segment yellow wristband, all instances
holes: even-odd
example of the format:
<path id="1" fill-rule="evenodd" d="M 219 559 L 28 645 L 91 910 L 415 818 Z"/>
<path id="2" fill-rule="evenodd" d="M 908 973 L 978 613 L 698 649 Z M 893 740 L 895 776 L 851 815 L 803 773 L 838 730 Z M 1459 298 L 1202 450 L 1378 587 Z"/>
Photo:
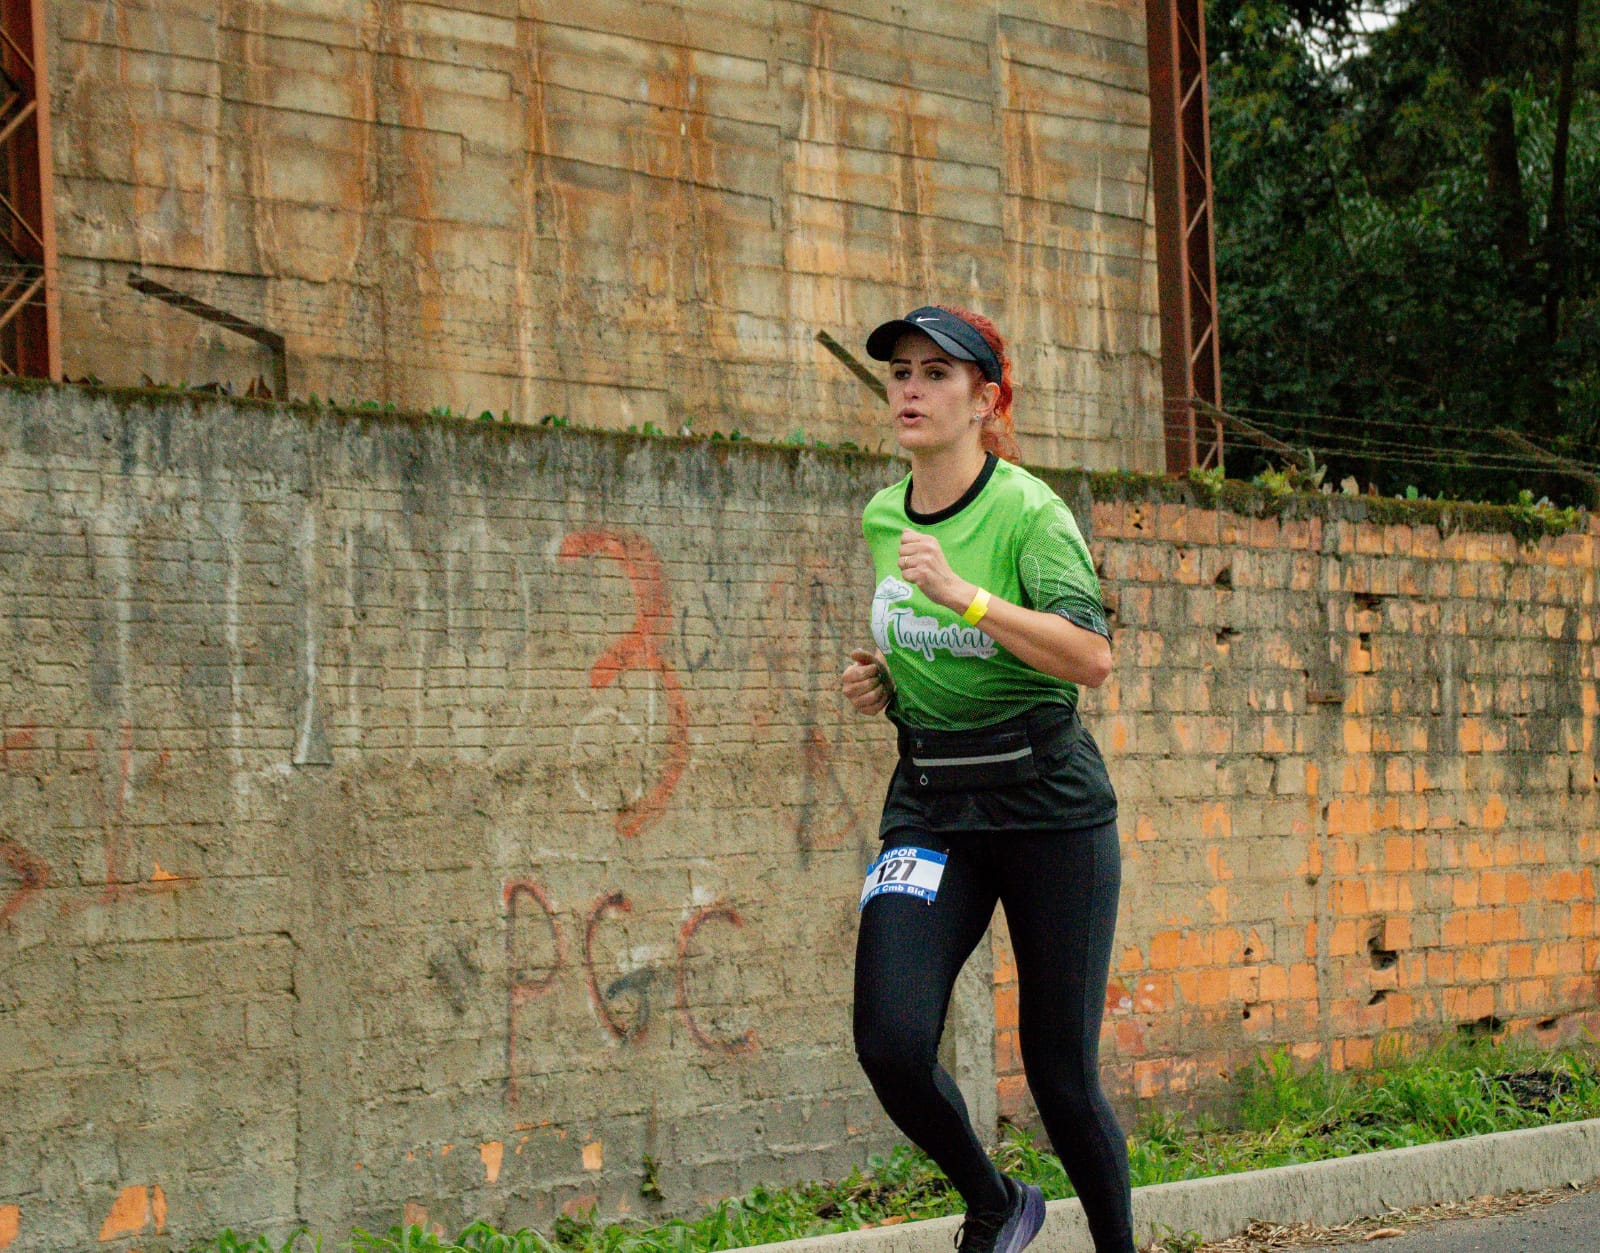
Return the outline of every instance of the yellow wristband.
<path id="1" fill-rule="evenodd" d="M 979 588 L 971 603 L 962 615 L 963 619 L 970 625 L 977 626 L 988 610 L 991 597 L 989 591 Z"/>

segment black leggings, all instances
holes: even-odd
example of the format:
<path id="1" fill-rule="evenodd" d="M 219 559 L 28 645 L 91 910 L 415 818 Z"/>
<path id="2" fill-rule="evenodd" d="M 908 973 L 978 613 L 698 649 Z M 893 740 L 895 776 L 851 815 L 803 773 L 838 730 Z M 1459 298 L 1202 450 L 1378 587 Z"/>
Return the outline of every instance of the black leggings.
<path id="1" fill-rule="evenodd" d="M 1004 905 L 1018 969 L 1021 1049 L 1027 1078 L 1046 1131 L 1081 1200 L 1098 1253 L 1134 1253 L 1126 1142 L 1098 1080 L 1098 1044 L 1120 888 L 1120 846 L 1115 822 L 1084 830 L 974 833 L 893 840 L 949 853 L 944 876 L 932 904 L 908 895 L 879 895 L 861 914 L 855 976 L 854 1032 L 858 1057 L 884 1107 L 897 1126 L 937 1163 L 973 1211 L 1005 1208 L 1004 1184 L 975 1134 L 958 1087 L 936 1058 L 954 980 L 989 924 L 997 900 Z"/>

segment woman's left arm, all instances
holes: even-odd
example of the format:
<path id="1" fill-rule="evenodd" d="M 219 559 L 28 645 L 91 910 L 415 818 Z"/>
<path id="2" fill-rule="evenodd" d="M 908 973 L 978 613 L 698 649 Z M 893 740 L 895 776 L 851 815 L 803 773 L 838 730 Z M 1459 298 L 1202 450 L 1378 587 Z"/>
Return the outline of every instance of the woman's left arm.
<path id="1" fill-rule="evenodd" d="M 1110 644 L 1105 637 L 1081 627 L 1056 614 L 1025 608 L 992 595 L 978 627 L 1022 662 L 1048 675 L 1090 688 L 1099 687 L 1110 674 L 1112 663 Z M 931 600 L 959 614 L 966 612 L 981 589 L 953 573 L 935 537 L 908 529 L 902 532 L 898 562 L 902 576 L 917 586 Z"/>

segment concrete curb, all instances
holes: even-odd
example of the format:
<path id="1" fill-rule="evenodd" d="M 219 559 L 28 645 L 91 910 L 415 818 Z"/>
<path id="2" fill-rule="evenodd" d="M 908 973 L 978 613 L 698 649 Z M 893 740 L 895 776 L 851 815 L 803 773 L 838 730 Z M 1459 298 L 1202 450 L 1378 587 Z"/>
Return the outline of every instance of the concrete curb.
<path id="1" fill-rule="evenodd" d="M 1337 1224 L 1388 1210 L 1600 1179 L 1600 1118 L 1265 1170 L 1143 1187 L 1133 1193 L 1136 1232 L 1141 1243 L 1158 1234 L 1196 1232 L 1209 1241 L 1235 1235 L 1256 1220 Z M 756 1247 L 784 1253 L 948 1253 L 961 1219 L 947 1218 Z M 1029 1253 L 1095 1253 L 1078 1199 L 1050 1202 L 1045 1227 Z"/>

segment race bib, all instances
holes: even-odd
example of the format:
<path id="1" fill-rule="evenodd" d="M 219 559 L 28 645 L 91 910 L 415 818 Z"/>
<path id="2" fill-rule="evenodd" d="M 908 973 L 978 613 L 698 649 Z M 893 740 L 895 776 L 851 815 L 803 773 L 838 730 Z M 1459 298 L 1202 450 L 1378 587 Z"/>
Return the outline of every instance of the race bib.
<path id="1" fill-rule="evenodd" d="M 915 847 L 902 846 L 886 849 L 868 870 L 858 906 L 858 912 L 876 896 L 889 893 L 910 895 L 930 903 L 936 898 L 947 860 L 946 854 Z"/>

